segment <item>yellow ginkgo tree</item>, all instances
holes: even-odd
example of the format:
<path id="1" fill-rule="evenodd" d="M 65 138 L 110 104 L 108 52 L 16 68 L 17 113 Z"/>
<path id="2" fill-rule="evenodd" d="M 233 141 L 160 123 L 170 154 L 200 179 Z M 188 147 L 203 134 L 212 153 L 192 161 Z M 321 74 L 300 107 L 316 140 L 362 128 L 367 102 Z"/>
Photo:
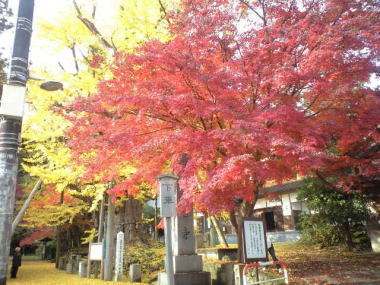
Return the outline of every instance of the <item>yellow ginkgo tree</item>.
<path id="1" fill-rule="evenodd" d="M 143 42 L 154 38 L 163 41 L 170 41 L 171 35 L 167 29 L 168 24 L 167 11 L 179 6 L 177 0 L 118 0 L 113 12 L 106 13 L 98 5 L 97 1 L 73 0 L 72 4 L 55 19 L 42 19 L 39 24 L 38 41 L 41 47 L 48 46 L 46 51 L 56 55 L 56 66 L 43 69 L 32 69 L 32 77 L 52 79 L 63 83 L 64 89 L 52 92 L 41 90 L 38 81 L 30 81 L 28 88 L 28 114 L 23 126 L 22 168 L 31 176 L 43 180 L 42 190 L 32 203 L 24 218 L 24 225 L 35 227 L 54 226 L 60 227 L 64 224 L 72 224 L 79 215 L 85 216 L 98 208 L 99 201 L 103 200 L 104 194 L 108 187 L 108 181 L 101 181 L 96 178 L 86 179 L 86 165 L 78 166 L 73 163 L 74 159 L 67 143 L 66 131 L 70 126 L 70 122 L 63 117 L 70 116 L 70 112 L 62 108 L 78 97 L 86 97 L 96 92 L 98 83 L 102 80 L 112 76 L 109 71 L 116 53 L 135 50 Z M 122 173 L 126 177 L 134 170 L 125 163 Z"/>

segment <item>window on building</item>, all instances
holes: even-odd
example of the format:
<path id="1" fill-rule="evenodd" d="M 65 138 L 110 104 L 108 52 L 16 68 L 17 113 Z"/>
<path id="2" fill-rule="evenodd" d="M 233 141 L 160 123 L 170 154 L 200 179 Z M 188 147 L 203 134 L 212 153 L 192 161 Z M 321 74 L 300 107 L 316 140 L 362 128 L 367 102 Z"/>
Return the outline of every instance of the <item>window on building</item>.
<path id="1" fill-rule="evenodd" d="M 272 212 L 265 212 L 264 215 L 265 220 L 266 224 L 266 230 L 268 231 L 272 231 L 276 230 L 275 220 L 274 217 L 274 213 Z"/>

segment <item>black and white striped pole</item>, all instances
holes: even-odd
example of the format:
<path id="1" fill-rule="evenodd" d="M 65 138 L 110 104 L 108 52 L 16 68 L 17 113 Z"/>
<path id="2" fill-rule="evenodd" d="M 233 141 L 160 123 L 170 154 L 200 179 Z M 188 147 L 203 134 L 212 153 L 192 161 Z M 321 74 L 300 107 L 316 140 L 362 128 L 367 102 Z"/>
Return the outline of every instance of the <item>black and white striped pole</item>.
<path id="1" fill-rule="evenodd" d="M 7 266 L 9 255 L 11 235 L 11 228 L 14 211 L 15 192 L 17 180 L 18 164 L 18 147 L 19 147 L 24 105 L 25 88 L 28 77 L 28 66 L 29 50 L 31 38 L 34 7 L 34 0 L 20 0 L 15 36 L 12 55 L 10 66 L 10 74 L 8 84 L 3 87 L 0 104 L 0 285 L 6 285 Z"/>

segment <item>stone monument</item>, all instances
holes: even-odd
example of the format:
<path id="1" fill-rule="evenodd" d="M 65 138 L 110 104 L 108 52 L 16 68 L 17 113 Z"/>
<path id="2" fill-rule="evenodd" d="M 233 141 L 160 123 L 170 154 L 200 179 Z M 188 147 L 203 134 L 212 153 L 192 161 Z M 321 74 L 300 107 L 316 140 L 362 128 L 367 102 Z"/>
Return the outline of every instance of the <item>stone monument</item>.
<path id="1" fill-rule="evenodd" d="M 115 272 L 114 281 L 121 281 L 123 272 L 124 252 L 124 233 L 120 231 L 117 235 L 116 251 L 115 264 Z"/>
<path id="2" fill-rule="evenodd" d="M 174 284 L 169 284 L 169 279 L 166 272 L 160 273 L 158 277 L 158 285 L 211 285 L 211 277 L 209 272 L 202 271 L 203 265 L 201 256 L 196 254 L 194 229 L 193 220 L 193 214 L 192 212 L 186 215 L 182 215 L 176 214 L 172 219 L 173 226 L 171 231 L 171 235 L 173 243 L 172 247 L 173 259 Z M 179 191 L 176 193 L 178 201 L 181 195 Z M 163 175 L 158 178 L 167 178 Z"/>

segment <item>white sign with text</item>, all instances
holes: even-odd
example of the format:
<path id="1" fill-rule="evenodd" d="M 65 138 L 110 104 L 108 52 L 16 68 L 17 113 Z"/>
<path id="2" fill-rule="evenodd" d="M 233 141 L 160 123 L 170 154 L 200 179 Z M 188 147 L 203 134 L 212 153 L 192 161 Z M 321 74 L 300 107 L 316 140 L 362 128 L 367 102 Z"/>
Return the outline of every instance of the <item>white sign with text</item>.
<path id="1" fill-rule="evenodd" d="M 95 261 L 97 260 L 100 261 L 103 259 L 103 244 L 101 243 L 92 243 L 90 244 L 89 253 L 89 259 Z"/>
<path id="2" fill-rule="evenodd" d="M 266 259 L 267 255 L 266 241 L 263 221 L 245 220 L 244 223 L 244 243 L 245 247 L 246 259 Z"/>
<path id="3" fill-rule="evenodd" d="M 161 217 L 174 217 L 176 214 L 176 206 L 177 202 L 176 189 L 177 179 L 173 178 L 170 176 L 162 176 L 160 179 L 160 213 Z"/>
<path id="4" fill-rule="evenodd" d="M 123 232 L 119 232 L 117 235 L 116 253 L 115 264 L 115 281 L 119 281 L 120 280 L 123 273 L 123 268 L 124 248 L 124 234 Z"/>

